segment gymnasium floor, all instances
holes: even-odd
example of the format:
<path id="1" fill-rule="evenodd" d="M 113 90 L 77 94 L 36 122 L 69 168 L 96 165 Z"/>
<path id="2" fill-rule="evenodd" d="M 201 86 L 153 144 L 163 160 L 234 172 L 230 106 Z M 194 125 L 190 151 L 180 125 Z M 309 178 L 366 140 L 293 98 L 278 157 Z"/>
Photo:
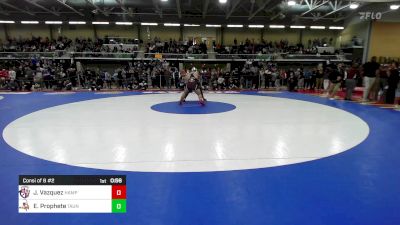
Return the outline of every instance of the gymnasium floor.
<path id="1" fill-rule="evenodd" d="M 36 224 L 40 225 L 89 224 L 135 224 L 140 225 L 155 224 L 166 224 L 311 225 L 394 225 L 400 222 L 400 142 L 399 138 L 400 112 L 351 102 L 332 100 L 315 96 L 284 92 L 244 92 L 206 93 L 207 106 L 199 106 L 192 94 L 182 107 L 177 104 L 179 93 L 149 92 L 103 92 L 0 94 L 0 108 L 2 137 L 0 141 L 1 214 L 6 216 L 0 224 Z M 75 174 L 86 175 L 127 174 L 127 214 L 18 214 L 17 194 L 18 178 L 22 174 Z"/>

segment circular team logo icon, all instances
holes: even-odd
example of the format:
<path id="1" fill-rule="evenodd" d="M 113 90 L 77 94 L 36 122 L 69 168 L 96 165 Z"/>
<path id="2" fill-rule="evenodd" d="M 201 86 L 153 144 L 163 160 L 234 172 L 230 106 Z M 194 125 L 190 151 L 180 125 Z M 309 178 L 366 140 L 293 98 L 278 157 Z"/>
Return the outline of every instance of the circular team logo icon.
<path id="1" fill-rule="evenodd" d="M 23 200 L 25 201 L 21 203 L 23 204 L 18 208 L 26 211 L 30 210 L 29 209 L 29 205 L 27 201 L 28 200 Z"/>
<path id="2" fill-rule="evenodd" d="M 19 195 L 23 198 L 25 199 L 29 197 L 30 192 L 29 187 L 25 186 L 22 186 L 20 190 L 19 191 Z"/>

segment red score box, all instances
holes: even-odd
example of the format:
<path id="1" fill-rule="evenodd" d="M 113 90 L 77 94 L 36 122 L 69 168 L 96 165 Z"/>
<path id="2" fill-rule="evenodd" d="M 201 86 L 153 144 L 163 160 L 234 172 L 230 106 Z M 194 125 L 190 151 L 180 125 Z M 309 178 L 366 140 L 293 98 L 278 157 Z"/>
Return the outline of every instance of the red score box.
<path id="1" fill-rule="evenodd" d="M 112 185 L 112 199 L 126 199 L 126 185 Z"/>

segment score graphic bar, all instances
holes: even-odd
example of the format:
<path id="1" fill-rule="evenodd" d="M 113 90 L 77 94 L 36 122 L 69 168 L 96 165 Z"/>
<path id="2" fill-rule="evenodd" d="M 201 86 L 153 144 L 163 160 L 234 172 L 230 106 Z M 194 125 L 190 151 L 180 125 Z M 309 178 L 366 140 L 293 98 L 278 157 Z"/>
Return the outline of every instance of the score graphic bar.
<path id="1" fill-rule="evenodd" d="M 38 175 L 21 175 L 19 178 L 18 195 L 19 203 L 19 213 L 126 213 L 126 176 L 122 175 L 92 176 L 94 175 L 85 176 L 53 175 L 55 176 L 48 175 L 44 176 Z"/>

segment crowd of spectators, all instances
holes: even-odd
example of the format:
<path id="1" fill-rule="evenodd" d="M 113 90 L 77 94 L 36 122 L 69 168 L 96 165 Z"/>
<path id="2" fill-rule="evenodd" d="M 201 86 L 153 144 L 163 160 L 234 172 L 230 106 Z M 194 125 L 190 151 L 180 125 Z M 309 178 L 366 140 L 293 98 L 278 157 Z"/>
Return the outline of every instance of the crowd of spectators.
<path id="1" fill-rule="evenodd" d="M 265 54 L 270 53 L 277 53 L 284 52 L 289 48 L 289 44 L 287 40 L 282 40 L 278 42 L 268 42 L 264 40 L 260 43 L 255 43 L 251 41 L 248 39 L 244 42 L 238 44 L 237 40 L 235 38 L 234 40 L 234 44 L 231 46 L 225 46 L 218 44 L 215 47 L 215 52 L 219 53 L 220 54 L 256 54 L 261 53 Z"/>
<path id="2" fill-rule="evenodd" d="M 60 37 L 54 40 L 51 40 L 47 37 L 43 38 L 39 37 L 33 37 L 29 39 L 21 39 L 11 38 L 5 41 L 0 40 L 0 51 L 3 52 L 52 52 L 58 50 L 64 50 L 72 46 L 73 41 L 69 39 L 64 37 Z"/>
<path id="3" fill-rule="evenodd" d="M 204 89 L 213 90 L 252 89 L 287 86 L 289 91 L 295 91 L 301 89 L 323 90 L 326 95 L 333 98 L 338 90 L 345 87 L 346 91 L 346 99 L 352 100 L 351 94 L 356 85 L 365 85 L 363 100 L 367 101 L 376 100 L 388 96 L 387 102 L 392 102 L 392 97 L 398 81 L 398 75 L 394 72 L 398 70 L 398 64 L 379 65 L 374 57 L 370 62 L 363 65 L 354 64 L 350 66 L 342 64 L 330 64 L 313 68 L 281 68 L 269 62 L 248 62 L 231 70 L 215 67 L 201 66 L 200 70 Z M 165 61 L 154 60 L 148 61 L 135 61 L 122 66 L 114 71 L 83 69 L 80 63 L 74 63 L 70 60 L 48 60 L 35 57 L 28 60 L 7 60 L 0 65 L 0 88 L 13 90 L 52 89 L 58 90 L 78 88 L 86 88 L 94 90 L 118 88 L 123 89 L 170 88 L 183 88 L 180 78 L 180 72 L 176 65 L 170 65 Z M 10 39 L 4 42 L 0 41 L 0 52 L 47 52 L 60 51 L 87 52 L 85 55 L 100 56 L 94 53 L 120 53 L 137 51 L 140 41 L 131 39 L 125 40 L 108 38 L 92 40 L 88 39 L 78 39 L 72 40 L 65 37 L 60 37 L 54 40 L 47 38 L 34 37 L 24 40 Z M 319 39 L 309 40 L 307 48 L 300 44 L 291 47 L 286 39 L 278 42 L 269 42 L 263 41 L 259 44 L 255 44 L 249 40 L 239 44 L 236 39 L 233 46 L 229 47 L 212 44 L 216 52 L 234 54 L 252 54 L 281 52 L 292 53 L 315 53 L 315 47 L 330 45 L 333 40 Z M 146 44 L 146 52 L 150 53 L 203 54 L 207 53 L 207 47 L 205 43 L 186 42 L 171 40 L 163 43 L 156 37 L 153 42 Z"/>
<path id="4" fill-rule="evenodd" d="M 135 39 L 125 39 L 104 37 L 104 39 L 77 38 L 73 40 L 66 37 L 59 37 L 56 39 L 51 39 L 47 37 L 34 37 L 27 39 L 21 39 L 11 38 L 4 41 L 0 40 L 0 52 L 52 52 L 59 51 L 95 53 L 130 53 L 138 51 L 140 45 L 143 41 Z M 239 43 L 235 38 L 233 46 L 226 46 L 213 42 L 213 50 L 220 54 L 267 54 L 278 53 L 301 54 L 317 54 L 317 47 L 332 45 L 332 39 L 327 42 L 325 37 L 324 39 L 319 39 L 309 40 L 307 48 L 302 44 L 292 45 L 286 40 L 277 41 L 273 42 L 264 40 L 260 43 L 255 43 L 248 39 L 244 42 Z M 154 53 L 183 54 L 207 54 L 207 45 L 203 42 L 196 42 L 196 40 L 180 41 L 173 40 L 163 41 L 156 37 L 152 41 L 145 44 L 145 52 L 147 57 L 152 57 Z"/>
<path id="5" fill-rule="evenodd" d="M 300 43 L 296 44 L 291 44 L 285 39 L 278 41 L 270 41 L 262 40 L 261 43 L 256 43 L 247 39 L 243 42 L 239 43 L 235 38 L 233 46 L 226 46 L 218 44 L 216 46 L 214 43 L 214 49 L 216 53 L 223 54 L 273 54 L 277 53 L 300 54 L 317 54 L 318 52 L 317 48 L 322 47 L 333 46 L 333 40 L 331 37 L 328 41 L 326 37 L 321 39 L 316 38 L 308 41 L 308 46 L 304 46 L 304 45 Z"/>
<path id="6" fill-rule="evenodd" d="M 105 37 L 104 39 L 99 39 L 93 40 L 89 38 L 77 38 L 73 40 L 66 37 L 59 37 L 56 39 L 50 39 L 47 37 L 34 37 L 27 39 L 21 39 L 11 38 L 5 41 L 0 40 L 0 52 L 51 52 L 58 51 L 81 52 L 85 52 L 120 53 L 127 53 L 139 50 L 139 41 L 130 39 L 124 39 L 116 41 L 112 38 Z M 124 45 L 129 46 L 124 48 Z"/>
<path id="7" fill-rule="evenodd" d="M 205 43 L 201 42 L 202 43 L 197 43 L 192 40 L 186 41 L 178 41 L 170 39 L 169 41 L 162 42 L 159 38 L 155 38 L 152 42 L 147 43 L 145 51 L 145 53 L 158 53 L 179 54 L 207 54 L 207 46 Z"/>
<path id="8" fill-rule="evenodd" d="M 156 60 L 150 61 L 140 61 L 127 64 L 113 70 L 102 70 L 97 67 L 91 68 L 84 68 L 80 62 L 72 63 L 68 60 L 52 60 L 32 59 L 30 60 L 8 60 L 0 65 L 0 89 L 15 91 L 50 90 L 63 90 L 86 89 L 92 90 L 111 89 L 144 90 L 148 88 L 148 83 L 150 83 L 152 88 L 172 88 L 177 86 L 179 81 L 179 72 L 177 68 L 165 61 L 160 61 Z"/>
<path id="9" fill-rule="evenodd" d="M 129 53 L 140 50 L 139 49 L 139 41 L 130 39 L 126 40 L 115 41 L 114 39 L 106 37 L 105 39 L 98 39 L 94 40 L 90 39 L 75 39 L 73 47 L 73 51 L 76 52 L 89 52 L 110 53 Z"/>
<path id="10" fill-rule="evenodd" d="M 372 58 L 371 62 L 359 66 L 356 62 L 351 65 L 329 63 L 313 67 L 287 68 L 280 68 L 275 64 L 271 62 L 247 61 L 243 66 L 237 66 L 230 70 L 216 66 L 197 65 L 201 78 L 201 84 L 204 90 L 226 90 L 272 88 L 280 89 L 285 86 L 289 91 L 308 90 L 313 90 L 324 93 L 327 97 L 334 98 L 340 89 L 346 90 L 345 100 L 352 100 L 352 94 L 355 87 L 364 85 L 363 101 L 373 101 L 382 100 L 388 103 L 393 103 L 399 79 L 399 67 L 397 62 L 386 65 L 381 65 L 376 62 L 376 58 Z M 10 60 L 0 65 L 0 88 L 14 91 L 23 90 L 29 91 L 34 90 L 62 90 L 85 89 L 93 90 L 114 89 L 145 90 L 149 87 L 159 89 L 163 88 L 170 89 L 174 88 L 182 89 L 184 86 L 178 66 L 165 60 L 137 61 L 127 63 L 113 70 L 102 70 L 97 67 L 91 68 L 84 68 L 80 62 L 72 63 L 68 60 L 42 60 L 32 59 L 30 60 Z M 195 65 L 189 65 L 186 69 L 190 70 Z"/>
<path id="11" fill-rule="evenodd" d="M 0 65 L 0 88 L 15 91 L 21 91 L 41 90 L 45 88 L 49 90 L 63 90 L 61 89 L 71 90 L 76 76 L 75 69 L 71 65 L 69 60 L 63 60 L 57 61 L 31 59 L 33 60 L 7 60 Z"/>

